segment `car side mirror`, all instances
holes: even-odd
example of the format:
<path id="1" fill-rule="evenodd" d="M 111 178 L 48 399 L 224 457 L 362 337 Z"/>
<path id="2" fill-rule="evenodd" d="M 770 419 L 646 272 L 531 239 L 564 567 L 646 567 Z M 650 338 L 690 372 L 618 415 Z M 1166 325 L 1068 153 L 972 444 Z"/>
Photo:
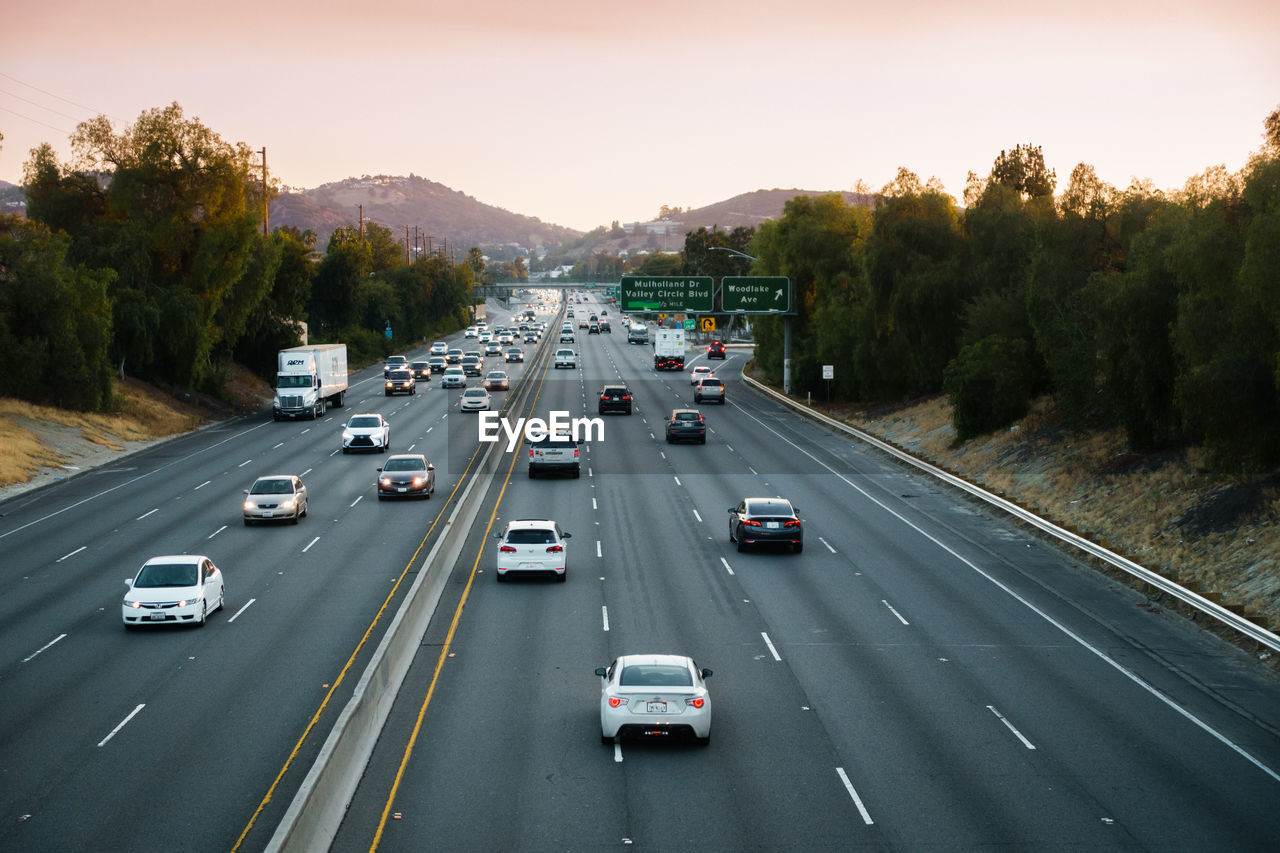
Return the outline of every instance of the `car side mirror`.
<path id="1" fill-rule="evenodd" d="M 602 677 L 607 677 L 607 669 L 603 667 L 599 667 L 595 669 L 595 675 Z"/>
<path id="2" fill-rule="evenodd" d="M 504 536 L 501 532 L 492 534 L 492 538 L 496 539 L 500 539 Z"/>
<path id="3" fill-rule="evenodd" d="M 250 494 L 248 489 L 244 489 L 243 492 L 246 495 Z"/>
<path id="4" fill-rule="evenodd" d="M 706 678 L 710 678 L 713 674 L 712 670 L 706 668 L 700 669 L 701 677 Z"/>
<path id="5" fill-rule="evenodd" d="M 433 472 L 435 469 L 433 464 L 428 464 L 427 466 L 427 470 Z"/>
<path id="6" fill-rule="evenodd" d="M 562 532 L 562 538 L 567 539 L 572 537 L 572 534 L 568 532 Z"/>
<path id="7" fill-rule="evenodd" d="M 731 514 L 736 510 L 734 508 L 730 508 L 726 511 Z"/>
<path id="8" fill-rule="evenodd" d="M 131 589 L 133 586 L 133 578 L 126 578 L 124 581 L 126 587 Z"/>
<path id="9" fill-rule="evenodd" d="M 376 471 L 380 473 L 381 471 L 382 473 L 383 469 L 382 467 L 378 467 L 377 469 L 376 467 Z"/>

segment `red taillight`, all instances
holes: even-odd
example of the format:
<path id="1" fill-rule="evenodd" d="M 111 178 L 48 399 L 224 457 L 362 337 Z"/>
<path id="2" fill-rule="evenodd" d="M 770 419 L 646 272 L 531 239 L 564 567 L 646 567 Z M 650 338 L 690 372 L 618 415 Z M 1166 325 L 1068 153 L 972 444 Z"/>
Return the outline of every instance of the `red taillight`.
<path id="1" fill-rule="evenodd" d="M 518 550 L 516 548 L 510 545 L 501 545 L 499 551 L 505 553 L 514 553 Z"/>
<path id="2" fill-rule="evenodd" d="M 789 520 L 785 522 L 784 527 L 796 527 L 800 526 L 800 520 Z"/>
<path id="3" fill-rule="evenodd" d="M 761 522 L 747 519 L 742 521 L 745 526 L 761 526 Z"/>
<path id="4" fill-rule="evenodd" d="M 531 460 L 534 456 L 534 452 L 533 448 L 530 448 L 529 452 L 529 456 Z"/>
<path id="5" fill-rule="evenodd" d="M 546 548 L 547 553 L 558 553 L 563 552 L 564 549 L 562 545 L 551 545 Z"/>
<path id="6" fill-rule="evenodd" d="M 632 400 L 631 395 L 627 394 L 622 397 L 623 400 Z"/>
<path id="7" fill-rule="evenodd" d="M 701 697 L 694 697 L 696 698 L 686 699 L 686 705 L 699 709 L 704 707 L 705 699 Z"/>
<path id="8" fill-rule="evenodd" d="M 576 460 L 580 455 L 580 450 L 575 448 L 574 456 Z"/>
<path id="9" fill-rule="evenodd" d="M 606 394 L 602 394 L 600 398 L 601 401 L 606 401 L 611 398 Z"/>
<path id="10" fill-rule="evenodd" d="M 619 707 L 627 703 L 628 700 L 617 697 L 609 697 L 608 702 L 609 706 L 615 708 Z"/>

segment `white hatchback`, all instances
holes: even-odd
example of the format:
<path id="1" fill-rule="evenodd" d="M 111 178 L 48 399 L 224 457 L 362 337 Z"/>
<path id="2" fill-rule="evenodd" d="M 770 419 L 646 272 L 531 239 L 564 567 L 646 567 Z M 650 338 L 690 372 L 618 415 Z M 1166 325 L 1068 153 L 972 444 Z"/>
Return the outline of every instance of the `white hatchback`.
<path id="1" fill-rule="evenodd" d="M 508 573 L 531 572 L 552 573 L 559 582 L 565 581 L 567 576 L 567 558 L 566 541 L 572 535 L 561 530 L 556 521 L 543 519 L 518 519 L 508 522 L 503 532 L 493 535 L 500 540 L 496 563 L 498 581 L 506 580 Z"/>
<path id="2" fill-rule="evenodd" d="M 622 655 L 609 666 L 594 670 L 601 680 L 600 713 L 602 743 L 612 744 L 616 738 L 627 736 L 667 738 L 684 735 L 694 737 L 699 745 L 704 746 L 710 743 L 711 703 L 705 682 L 713 673 L 708 669 L 699 669 L 691 657 L 669 654 Z"/>
<path id="3" fill-rule="evenodd" d="M 134 578 L 124 579 L 129 589 L 122 602 L 122 617 L 125 628 L 130 629 L 141 625 L 180 624 L 204 625 L 209 613 L 224 607 L 225 591 L 223 576 L 207 556 L 185 554 L 154 557 L 146 561 Z"/>

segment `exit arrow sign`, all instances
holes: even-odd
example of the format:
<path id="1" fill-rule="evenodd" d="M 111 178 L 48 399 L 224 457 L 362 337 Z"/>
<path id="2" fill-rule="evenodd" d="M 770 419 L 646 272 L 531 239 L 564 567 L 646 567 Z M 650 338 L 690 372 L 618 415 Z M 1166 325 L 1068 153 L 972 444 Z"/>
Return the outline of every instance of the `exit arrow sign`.
<path id="1" fill-rule="evenodd" d="M 791 309 L 791 283 L 788 277 L 769 276 L 749 277 L 737 277 L 727 276 L 722 279 L 722 310 L 727 313 L 788 313 Z"/>

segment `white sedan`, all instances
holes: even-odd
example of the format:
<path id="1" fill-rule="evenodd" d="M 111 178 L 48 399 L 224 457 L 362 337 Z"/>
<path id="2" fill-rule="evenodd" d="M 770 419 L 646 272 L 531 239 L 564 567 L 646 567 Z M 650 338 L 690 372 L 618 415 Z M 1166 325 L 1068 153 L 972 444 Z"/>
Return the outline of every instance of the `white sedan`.
<path id="1" fill-rule="evenodd" d="M 700 365 L 693 368 L 690 374 L 691 381 L 691 385 L 697 385 L 703 378 L 714 378 L 714 373 L 710 367 Z"/>
<path id="2" fill-rule="evenodd" d="M 461 396 L 459 406 L 460 412 L 481 411 L 487 411 L 490 407 L 491 401 L 488 392 L 483 388 L 467 388 Z"/>
<path id="3" fill-rule="evenodd" d="M 342 452 L 348 453 L 354 450 L 369 449 L 385 452 L 389 449 L 390 433 L 390 425 L 381 414 L 354 414 L 344 427 L 342 435 Z"/>
<path id="4" fill-rule="evenodd" d="M 692 735 L 700 746 L 710 743 L 711 704 L 705 681 L 713 673 L 708 669 L 700 669 L 691 657 L 666 654 L 622 655 L 609 666 L 594 670 L 601 680 L 600 712 L 602 744 L 612 744 L 616 738 L 631 736 L 666 738 Z"/>
<path id="5" fill-rule="evenodd" d="M 504 581 L 510 573 L 531 572 L 551 573 L 557 581 L 564 582 L 567 576 L 567 558 L 566 541 L 572 535 L 562 531 L 554 520 L 544 519 L 518 519 L 508 523 L 502 533 L 493 534 L 500 541 L 496 563 L 498 581 Z"/>
<path id="6" fill-rule="evenodd" d="M 447 343 L 443 341 L 437 341 L 431 345 L 429 352 L 430 355 L 435 356 L 442 356 L 447 354 L 449 348 Z"/>
<path id="7" fill-rule="evenodd" d="M 140 625 L 181 624 L 205 625 L 208 614 L 224 607 L 225 592 L 223 576 L 207 555 L 183 555 L 153 557 L 145 562 L 135 577 L 124 579 L 128 590 L 122 602 L 122 619 L 126 630 Z"/>

